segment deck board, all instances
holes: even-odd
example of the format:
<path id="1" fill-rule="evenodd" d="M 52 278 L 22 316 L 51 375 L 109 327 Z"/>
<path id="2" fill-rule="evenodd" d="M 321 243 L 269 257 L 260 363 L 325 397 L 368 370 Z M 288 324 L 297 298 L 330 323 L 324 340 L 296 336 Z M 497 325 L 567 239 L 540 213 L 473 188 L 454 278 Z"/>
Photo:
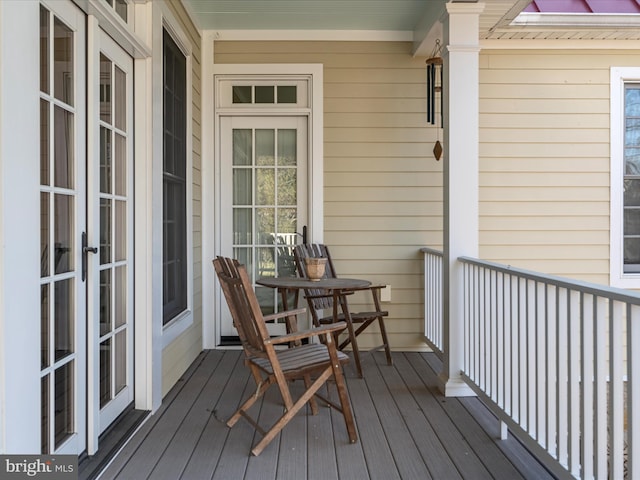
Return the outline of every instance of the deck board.
<path id="1" fill-rule="evenodd" d="M 249 452 L 260 437 L 249 423 L 242 419 L 230 430 L 225 423 L 241 402 L 255 391 L 255 385 L 243 363 L 241 351 L 204 351 L 163 401 L 161 408 L 144 423 L 100 476 L 104 480 L 118 479 L 185 480 L 221 479 L 375 479 L 457 479 L 509 478 L 548 479 L 553 478 L 516 439 L 499 440 L 497 419 L 475 398 L 456 399 L 443 397 L 436 388 L 439 363 L 434 354 L 393 352 L 394 366 L 387 366 L 383 353 L 363 356 L 364 378 L 357 378 L 350 366 L 344 369 L 358 432 L 358 442 L 350 445 L 342 414 L 319 404 L 319 415 L 312 416 L 307 405 L 257 458 Z M 283 412 L 277 389 L 273 388 L 251 410 L 265 424 L 273 423 Z M 330 388 L 330 397 L 337 400 L 336 388 Z M 301 392 L 301 382 L 295 382 L 293 389 Z"/>

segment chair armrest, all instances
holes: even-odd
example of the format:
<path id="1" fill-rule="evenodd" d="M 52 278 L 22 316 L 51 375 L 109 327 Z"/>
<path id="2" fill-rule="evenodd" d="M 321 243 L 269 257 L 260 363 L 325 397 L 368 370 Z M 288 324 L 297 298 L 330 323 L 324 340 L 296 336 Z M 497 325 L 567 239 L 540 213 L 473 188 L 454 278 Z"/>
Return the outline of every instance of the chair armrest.
<path id="1" fill-rule="evenodd" d="M 292 316 L 296 316 L 302 314 L 306 312 L 306 308 L 297 308 L 299 309 L 294 309 L 275 313 L 262 316 L 265 321 L 275 320 L 276 319 Z"/>
<path id="2" fill-rule="evenodd" d="M 313 299 L 324 298 L 333 298 L 333 292 L 329 291 L 329 293 L 324 294 L 310 295 L 306 295 L 305 293 L 305 298 Z M 340 295 L 343 296 L 348 295 L 352 295 L 353 293 L 352 289 L 341 289 L 340 291 Z"/>
<path id="3" fill-rule="evenodd" d="M 364 287 L 360 287 L 348 288 L 341 291 L 345 294 L 350 294 L 356 291 L 363 291 L 380 289 L 388 287 L 386 286 L 388 285 L 380 284 L 372 284 Z"/>
<path id="4" fill-rule="evenodd" d="M 302 339 L 331 333 L 335 331 L 346 329 L 346 322 L 337 322 L 331 324 L 311 329 L 271 338 L 265 340 L 265 343 L 275 344 L 274 345 L 293 342 Z"/>

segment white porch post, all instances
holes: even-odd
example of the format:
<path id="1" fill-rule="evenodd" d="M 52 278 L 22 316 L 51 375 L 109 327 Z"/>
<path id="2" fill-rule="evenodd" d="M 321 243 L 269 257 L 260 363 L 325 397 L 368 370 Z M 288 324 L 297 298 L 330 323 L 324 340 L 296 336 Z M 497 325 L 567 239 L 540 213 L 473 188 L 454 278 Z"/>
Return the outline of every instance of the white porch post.
<path id="1" fill-rule="evenodd" d="M 444 233 L 443 290 L 444 340 L 445 352 L 443 370 L 440 375 L 441 388 L 445 396 L 470 396 L 475 394 L 461 379 L 464 358 L 463 303 L 462 289 L 463 285 L 463 271 L 456 259 L 461 256 L 478 257 L 478 216 L 479 146 L 479 17 L 484 8 L 483 3 L 446 3 L 447 14 L 444 24 L 444 77 L 443 81 L 444 151 Z"/>

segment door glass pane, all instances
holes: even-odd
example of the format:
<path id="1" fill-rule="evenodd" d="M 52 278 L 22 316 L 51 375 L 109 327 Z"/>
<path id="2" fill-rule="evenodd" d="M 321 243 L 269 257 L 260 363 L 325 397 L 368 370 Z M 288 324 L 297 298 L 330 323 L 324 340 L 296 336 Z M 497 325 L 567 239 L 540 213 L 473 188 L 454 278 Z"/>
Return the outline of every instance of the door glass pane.
<path id="1" fill-rule="evenodd" d="M 117 395 L 126 385 L 126 364 L 127 360 L 126 339 L 127 333 L 125 329 L 116 334 L 115 339 L 115 390 L 114 395 Z"/>
<path id="2" fill-rule="evenodd" d="M 54 94 L 55 98 L 64 102 L 69 105 L 74 105 L 74 54 L 73 32 L 56 17 L 54 23 Z"/>
<path id="3" fill-rule="evenodd" d="M 111 124 L 112 98 L 112 62 L 107 57 L 100 53 L 100 119 L 106 123 Z"/>
<path id="4" fill-rule="evenodd" d="M 42 6 L 40 8 L 40 90 L 45 93 L 49 93 L 49 74 L 50 76 L 49 67 L 49 56 L 50 34 L 49 12 Z"/>
<path id="5" fill-rule="evenodd" d="M 111 261 L 111 200 L 102 198 L 100 201 L 100 247 L 99 251 L 100 255 L 100 264 L 103 265 Z"/>
<path id="6" fill-rule="evenodd" d="M 232 102 L 235 104 L 248 104 L 252 103 L 252 98 L 251 94 L 252 88 L 251 86 L 232 86 Z"/>
<path id="7" fill-rule="evenodd" d="M 233 251 L 233 255 L 239 262 L 241 264 L 246 266 L 247 271 L 252 279 L 254 278 L 253 271 L 253 267 L 252 248 L 240 248 L 236 247 Z"/>
<path id="8" fill-rule="evenodd" d="M 257 271 L 258 277 L 272 277 L 276 276 L 276 268 L 275 270 L 276 258 L 275 247 L 261 247 L 256 249 L 257 256 L 256 261 Z"/>
<path id="9" fill-rule="evenodd" d="M 126 171 L 127 163 L 126 138 L 119 134 L 115 134 L 115 150 L 114 154 L 115 168 L 115 195 L 126 196 L 127 194 L 127 169 Z"/>
<path id="10" fill-rule="evenodd" d="M 54 270 L 56 274 L 72 271 L 74 268 L 74 257 L 73 259 L 75 231 L 74 230 L 74 198 L 68 195 L 56 194 L 54 198 Z"/>
<path id="11" fill-rule="evenodd" d="M 262 245 L 271 245 L 276 243 L 275 234 L 275 208 L 258 208 L 256 211 L 256 222 L 257 244 Z"/>
<path id="12" fill-rule="evenodd" d="M 55 179 L 54 183 L 56 187 L 67 188 L 74 188 L 73 170 L 74 158 L 73 144 L 74 140 L 73 122 L 74 118 L 73 114 L 65 110 L 58 106 L 54 106 L 54 132 L 55 138 L 54 161 L 54 173 Z"/>
<path id="13" fill-rule="evenodd" d="M 73 353 L 74 349 L 74 321 L 75 313 L 74 309 L 75 301 L 73 288 L 74 284 L 74 279 L 68 279 L 55 282 L 54 287 L 55 296 L 54 301 L 54 324 L 55 360 L 57 361 Z"/>
<path id="14" fill-rule="evenodd" d="M 297 194 L 297 171 L 293 168 L 280 168 L 278 171 L 277 191 L 278 197 L 277 203 L 279 206 L 294 205 L 296 204 Z"/>
<path id="15" fill-rule="evenodd" d="M 111 338 L 110 338 L 100 344 L 100 405 L 101 408 L 105 406 L 112 398 L 111 391 Z"/>
<path id="16" fill-rule="evenodd" d="M 127 252 L 127 214 L 127 205 L 125 201 L 115 200 L 115 261 L 121 261 L 126 260 Z"/>
<path id="17" fill-rule="evenodd" d="M 67 439 L 74 431 L 73 415 L 74 416 L 73 406 L 74 388 L 73 390 L 74 380 L 73 362 L 69 362 L 63 366 L 56 369 L 55 374 L 54 396 L 55 414 L 55 448 L 59 447 L 63 441 Z"/>
<path id="18" fill-rule="evenodd" d="M 256 205 L 275 205 L 275 191 L 276 187 L 275 180 L 275 170 L 272 168 L 258 168 L 256 171 L 256 192 L 255 196 L 256 200 Z"/>
<path id="19" fill-rule="evenodd" d="M 45 192 L 41 192 L 40 197 L 40 223 L 41 231 L 40 229 L 41 259 L 41 277 L 49 276 L 50 261 L 49 257 L 50 247 L 50 206 L 49 204 L 50 194 Z"/>
<path id="20" fill-rule="evenodd" d="M 115 10 L 118 15 L 125 21 L 125 23 L 128 21 L 127 4 L 126 0 L 115 0 Z"/>
<path id="21" fill-rule="evenodd" d="M 49 366 L 50 362 L 49 340 L 50 316 L 50 304 L 49 297 L 50 285 L 46 284 L 41 286 L 41 330 L 40 334 L 41 342 L 41 368 L 45 368 Z"/>
<path id="22" fill-rule="evenodd" d="M 252 227 L 252 222 L 251 209 L 245 208 L 234 208 L 233 213 L 233 218 L 234 244 L 239 245 L 248 245 L 252 243 L 253 232 Z"/>
<path id="23" fill-rule="evenodd" d="M 41 380 L 41 453 L 49 453 L 49 442 L 50 432 L 49 428 L 50 424 L 50 420 L 49 411 L 50 413 L 49 402 L 50 395 L 49 390 L 49 375 L 45 375 Z"/>
<path id="24" fill-rule="evenodd" d="M 123 325 L 127 322 L 127 276 L 126 278 L 127 267 L 123 265 L 115 268 L 115 283 L 114 287 L 115 301 L 115 305 L 114 328 L 117 328 Z"/>
<path id="25" fill-rule="evenodd" d="M 273 104 L 275 96 L 274 95 L 274 85 L 268 86 L 255 86 L 255 103 L 257 104 L 261 103 L 264 104 Z"/>
<path id="26" fill-rule="evenodd" d="M 233 205 L 251 205 L 252 201 L 252 171 L 244 168 L 235 168 L 233 171 Z"/>
<path id="27" fill-rule="evenodd" d="M 249 166 L 252 162 L 252 131 L 249 129 L 233 129 L 233 166 Z"/>
<path id="28" fill-rule="evenodd" d="M 111 131 L 104 127 L 100 127 L 100 192 L 105 193 L 111 193 L 112 173 L 112 159 L 111 136 Z"/>
<path id="29" fill-rule="evenodd" d="M 277 98 L 278 104 L 297 104 L 297 88 L 294 84 L 290 86 L 277 86 Z"/>
<path id="30" fill-rule="evenodd" d="M 256 129 L 255 132 L 256 152 L 255 153 L 256 165 L 261 166 L 273 166 L 275 163 L 275 132 L 271 129 Z"/>
<path id="31" fill-rule="evenodd" d="M 50 114 L 49 103 L 42 99 L 40 102 L 40 185 L 50 185 L 50 159 L 49 155 L 50 145 L 50 139 L 49 135 L 50 121 L 49 116 Z"/>
<path id="32" fill-rule="evenodd" d="M 297 147 L 296 130 L 292 129 L 282 129 L 278 131 L 278 166 L 295 166 L 297 162 Z"/>
<path id="33" fill-rule="evenodd" d="M 112 290 L 111 277 L 111 269 L 107 269 L 100 272 L 100 301 L 99 305 L 100 309 L 99 317 L 100 323 L 100 336 L 104 336 L 111 331 L 111 294 Z"/>
<path id="34" fill-rule="evenodd" d="M 123 131 L 126 131 L 126 107 L 127 103 L 126 80 L 126 74 L 121 69 L 116 66 L 115 69 L 115 127 Z"/>

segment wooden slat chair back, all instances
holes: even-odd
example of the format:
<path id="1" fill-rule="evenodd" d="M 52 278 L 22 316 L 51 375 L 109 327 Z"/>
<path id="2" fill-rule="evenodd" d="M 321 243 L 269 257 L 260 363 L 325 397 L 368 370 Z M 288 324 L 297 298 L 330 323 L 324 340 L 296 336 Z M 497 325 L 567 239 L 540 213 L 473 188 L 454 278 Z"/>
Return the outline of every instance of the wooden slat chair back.
<path id="1" fill-rule="evenodd" d="M 343 414 L 350 442 L 357 442 L 357 435 L 352 411 L 341 366 L 350 360 L 348 356 L 337 350 L 333 337 L 334 332 L 346 328 L 344 323 L 291 333 L 271 339 L 264 320 L 294 316 L 305 312 L 305 308 L 263 316 L 251 282 L 244 266 L 234 259 L 217 256 L 213 264 L 245 353 L 245 363 L 250 369 L 257 386 L 256 392 L 249 397 L 226 423 L 230 428 L 243 416 L 264 436 L 250 452 L 258 456 L 308 401 L 313 414 L 317 413 L 316 397 Z M 277 385 L 284 403 L 284 414 L 266 431 L 247 412 L 273 383 Z M 332 377 L 338 391 L 339 403 L 334 403 L 318 391 Z M 297 379 L 303 379 L 305 387 L 304 393 L 294 402 L 289 382 Z M 309 341 L 305 344 L 292 348 L 276 349 L 276 346 L 292 345 L 314 337 L 321 337 L 322 343 Z"/>
<path id="2" fill-rule="evenodd" d="M 369 351 L 374 351 L 384 349 L 388 365 L 392 365 L 392 358 L 388 338 L 384 321 L 384 317 L 388 316 L 388 311 L 381 309 L 380 292 L 385 285 L 372 285 L 368 287 L 350 290 L 340 298 L 342 312 L 337 320 L 347 322 L 348 337 L 339 344 L 339 350 L 343 350 L 347 345 L 351 344 L 358 374 L 362 377 L 362 369 L 360 359 L 360 351 L 356 338 L 373 323 L 377 322 L 382 340 L 382 344 Z M 328 247 L 323 244 L 304 244 L 295 246 L 294 255 L 299 276 L 303 278 L 309 278 L 306 267 L 305 258 L 327 258 L 324 277 L 329 278 L 338 278 Z M 331 323 L 335 321 L 333 314 L 323 315 L 324 310 L 333 311 L 333 294 L 321 289 L 306 289 L 305 294 L 314 324 L 318 326 Z M 358 290 L 371 291 L 372 310 L 366 311 L 351 312 L 348 306 L 347 296 Z M 358 324 L 355 330 L 353 324 Z"/>

